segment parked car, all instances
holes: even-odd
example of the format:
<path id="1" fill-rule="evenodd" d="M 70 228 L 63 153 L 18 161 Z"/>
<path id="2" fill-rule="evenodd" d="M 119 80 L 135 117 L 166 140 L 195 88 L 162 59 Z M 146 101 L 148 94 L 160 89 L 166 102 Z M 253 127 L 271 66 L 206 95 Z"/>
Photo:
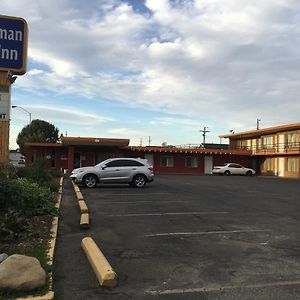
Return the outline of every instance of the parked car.
<path id="1" fill-rule="evenodd" d="M 94 166 L 88 167 L 84 167 L 73 170 L 70 176 L 76 183 L 85 185 L 86 187 L 91 188 L 95 187 L 99 183 L 127 183 L 131 185 L 136 187 L 141 188 L 145 186 L 147 182 L 152 182 L 154 179 L 153 167 L 149 165 L 146 159 L 134 158 L 112 158 L 104 161 Z"/>
<path id="2" fill-rule="evenodd" d="M 255 173 L 254 169 L 248 168 L 236 163 L 226 163 L 222 166 L 214 166 L 212 172 L 212 174 L 232 175 L 249 175 L 247 176 L 254 175 Z"/>

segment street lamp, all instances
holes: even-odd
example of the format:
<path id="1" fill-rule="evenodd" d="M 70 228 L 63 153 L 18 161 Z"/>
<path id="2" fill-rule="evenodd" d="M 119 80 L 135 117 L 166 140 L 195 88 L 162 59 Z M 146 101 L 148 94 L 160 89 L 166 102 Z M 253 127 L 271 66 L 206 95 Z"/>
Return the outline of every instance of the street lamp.
<path id="1" fill-rule="evenodd" d="M 26 112 L 28 115 L 29 113 L 29 117 L 30 123 L 28 124 L 31 124 L 31 113 L 27 110 L 20 106 L 12 105 L 12 108 L 19 108 Z"/>

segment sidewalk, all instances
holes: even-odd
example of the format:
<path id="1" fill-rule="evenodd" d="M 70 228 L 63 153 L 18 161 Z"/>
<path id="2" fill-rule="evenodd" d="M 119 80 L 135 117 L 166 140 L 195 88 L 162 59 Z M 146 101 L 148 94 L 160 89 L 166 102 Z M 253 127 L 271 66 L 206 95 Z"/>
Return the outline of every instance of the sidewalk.
<path id="1" fill-rule="evenodd" d="M 78 299 L 92 299 L 89 295 L 89 290 L 98 289 L 99 291 L 99 285 L 95 276 L 87 261 L 87 260 L 81 248 L 81 242 L 82 238 L 88 235 L 88 232 L 80 230 L 79 225 L 80 214 L 76 197 L 70 180 L 66 179 L 64 182 L 64 189 L 59 221 L 58 233 L 54 263 L 53 277 L 54 279 L 53 288 L 55 292 L 55 299 L 61 300 Z M 93 299 L 99 299 L 98 297 Z"/>

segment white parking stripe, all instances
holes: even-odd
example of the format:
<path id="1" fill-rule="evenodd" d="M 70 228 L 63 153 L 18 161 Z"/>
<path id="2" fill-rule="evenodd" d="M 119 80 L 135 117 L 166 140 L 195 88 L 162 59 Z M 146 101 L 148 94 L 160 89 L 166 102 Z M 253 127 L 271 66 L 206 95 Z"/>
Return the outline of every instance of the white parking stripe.
<path id="1" fill-rule="evenodd" d="M 225 234 L 244 233 L 266 232 L 270 232 L 273 230 L 266 229 L 258 230 L 252 229 L 254 230 L 240 230 L 222 231 L 214 231 L 196 232 L 184 232 L 166 233 L 162 233 L 146 235 L 144 236 L 148 237 L 152 237 L 171 236 L 175 236 L 194 235 L 208 235 Z"/>
<path id="2" fill-rule="evenodd" d="M 175 212 L 171 213 L 157 213 L 139 214 L 123 214 L 107 215 L 110 217 L 136 217 L 153 216 L 160 216 L 179 215 L 201 215 L 220 214 L 228 214 L 228 212 Z"/>
<path id="3" fill-rule="evenodd" d="M 154 291 L 152 290 L 146 291 L 146 294 L 156 295 L 179 294 L 193 293 L 208 292 L 213 292 L 226 290 L 231 289 L 241 289 L 262 288 L 274 287 L 289 286 L 293 286 L 300 285 L 300 280 L 297 280 L 293 281 L 284 281 L 265 283 L 256 284 L 242 285 L 232 285 L 222 286 L 204 287 L 196 288 L 180 289 L 176 289 L 160 291 Z"/>
<path id="4" fill-rule="evenodd" d="M 140 201 L 138 200 L 136 201 L 109 201 L 101 202 L 101 204 L 134 204 L 151 203 L 155 202 L 160 203 L 188 203 L 192 201 L 187 200 L 181 200 L 183 201 L 177 200 L 144 200 Z"/>
<path id="5" fill-rule="evenodd" d="M 144 198 L 144 196 L 153 195 L 169 195 L 173 193 L 163 192 L 158 192 L 156 193 L 121 193 L 123 194 L 117 193 L 106 193 L 108 194 L 102 193 L 101 195 L 102 197 L 113 196 L 141 196 L 141 194 Z"/>

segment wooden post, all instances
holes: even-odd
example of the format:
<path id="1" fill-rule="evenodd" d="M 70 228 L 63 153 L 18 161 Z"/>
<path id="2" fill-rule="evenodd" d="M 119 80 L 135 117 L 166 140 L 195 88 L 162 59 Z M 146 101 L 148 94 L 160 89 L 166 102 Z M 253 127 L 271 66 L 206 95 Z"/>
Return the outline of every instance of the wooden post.
<path id="1" fill-rule="evenodd" d="M 11 84 L 7 76 L 7 72 L 1 71 L 0 74 L 0 92 L 6 93 L 8 97 L 9 98 L 0 100 L 1 101 L 6 102 L 4 103 L 0 103 L 0 107 L 6 111 L 0 111 L 0 163 L 4 163 L 5 164 L 9 162 L 9 137 L 10 117 L 11 99 L 10 86 Z"/>
<path id="2" fill-rule="evenodd" d="M 18 78 L 13 75 L 22 75 L 26 73 L 28 40 L 28 26 L 26 21 L 22 18 L 17 17 L 0 15 L 0 23 L 1 33 L 0 38 L 2 54 L 0 61 L 0 163 L 9 163 L 9 136 L 11 101 L 11 84 Z"/>

